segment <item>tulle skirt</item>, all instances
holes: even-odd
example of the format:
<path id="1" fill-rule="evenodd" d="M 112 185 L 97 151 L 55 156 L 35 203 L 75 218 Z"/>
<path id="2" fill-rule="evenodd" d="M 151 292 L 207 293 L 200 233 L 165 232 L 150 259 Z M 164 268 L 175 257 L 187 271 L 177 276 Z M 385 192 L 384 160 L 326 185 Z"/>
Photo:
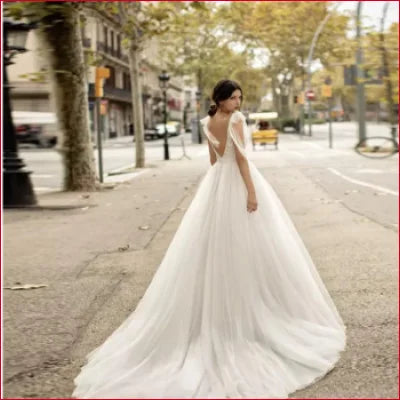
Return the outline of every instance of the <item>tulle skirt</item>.
<path id="1" fill-rule="evenodd" d="M 87 355 L 87 362 L 74 381 L 76 387 L 72 397 L 86 398 L 287 398 L 289 394 L 318 380 L 334 367 L 346 342 L 345 326 L 308 253 L 290 218 L 273 189 L 251 162 L 249 164 L 258 200 L 258 211 L 248 214 L 246 206 L 247 192 L 237 164 L 231 160 L 221 159 L 208 170 L 181 222 L 152 281 L 136 308 L 105 342 Z"/>

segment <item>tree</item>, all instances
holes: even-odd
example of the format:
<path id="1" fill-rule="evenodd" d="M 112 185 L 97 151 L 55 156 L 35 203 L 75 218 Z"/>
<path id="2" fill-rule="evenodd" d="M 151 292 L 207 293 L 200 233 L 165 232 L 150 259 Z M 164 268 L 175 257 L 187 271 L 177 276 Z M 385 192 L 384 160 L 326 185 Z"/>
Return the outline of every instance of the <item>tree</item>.
<path id="1" fill-rule="evenodd" d="M 106 14 L 112 18 L 116 19 L 120 25 L 124 36 L 123 44 L 128 50 L 130 73 L 133 118 L 135 135 L 136 160 L 135 164 L 137 169 L 145 167 L 145 152 L 142 91 L 141 85 L 139 60 L 144 47 L 152 38 L 165 32 L 169 27 L 174 14 L 174 5 L 167 2 L 158 4 L 139 2 L 97 2 L 86 4 L 90 8 Z"/>
<path id="2" fill-rule="evenodd" d="M 62 138 L 61 152 L 63 160 L 64 172 L 63 188 L 68 191 L 91 191 L 96 190 L 96 180 L 95 167 L 89 127 L 88 112 L 88 101 L 86 75 L 86 67 L 84 61 L 79 17 L 81 4 L 69 2 L 64 3 L 50 2 L 18 2 L 18 3 L 5 3 L 5 13 L 9 16 L 16 19 L 25 19 L 38 24 L 38 34 L 47 50 L 55 100 L 58 120 L 63 133 Z"/>
<path id="3" fill-rule="evenodd" d="M 293 88 L 295 79 L 299 78 L 304 90 L 307 54 L 314 34 L 318 26 L 330 10 L 329 4 L 321 2 L 256 2 L 252 5 L 233 2 L 220 9 L 220 13 L 224 16 L 225 30 L 231 34 L 231 40 L 244 41 L 248 47 L 264 49 L 268 55 L 266 70 L 267 75 L 274 99 L 275 105 L 282 114 L 290 113 L 290 102 L 293 97 Z M 318 60 L 322 63 L 343 57 L 342 45 L 346 40 L 347 17 L 333 12 L 318 40 L 314 53 L 314 60 Z"/>
<path id="4" fill-rule="evenodd" d="M 256 108 L 262 95 L 260 81 L 262 74 L 260 70 L 251 66 L 249 54 L 245 51 L 235 51 L 230 47 L 228 38 L 222 30 L 221 16 L 218 12 L 218 5 L 211 3 L 199 3 L 195 2 L 186 7 L 180 6 L 175 15 L 173 22 L 167 32 L 160 36 L 168 58 L 168 69 L 178 75 L 192 77 L 194 83 L 203 95 L 205 103 L 210 101 L 211 91 L 217 81 L 221 79 L 231 79 L 238 80 L 245 94 L 246 108 Z"/>

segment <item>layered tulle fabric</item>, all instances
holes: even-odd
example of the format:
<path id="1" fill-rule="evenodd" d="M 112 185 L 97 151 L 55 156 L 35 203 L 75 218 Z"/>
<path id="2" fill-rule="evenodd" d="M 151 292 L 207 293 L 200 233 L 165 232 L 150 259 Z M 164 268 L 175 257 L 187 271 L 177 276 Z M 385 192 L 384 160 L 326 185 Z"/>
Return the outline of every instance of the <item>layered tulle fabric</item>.
<path id="1" fill-rule="evenodd" d="M 345 326 L 308 253 L 290 218 L 272 188 L 249 160 L 249 165 L 258 200 L 258 211 L 249 214 L 246 207 L 247 193 L 235 156 L 233 134 L 228 137 L 225 152 L 205 175 L 152 281 L 136 309 L 106 341 L 87 356 L 87 363 L 75 379 L 76 387 L 72 397 L 86 398 L 287 398 L 289 393 L 313 383 L 334 367 L 346 343 Z"/>

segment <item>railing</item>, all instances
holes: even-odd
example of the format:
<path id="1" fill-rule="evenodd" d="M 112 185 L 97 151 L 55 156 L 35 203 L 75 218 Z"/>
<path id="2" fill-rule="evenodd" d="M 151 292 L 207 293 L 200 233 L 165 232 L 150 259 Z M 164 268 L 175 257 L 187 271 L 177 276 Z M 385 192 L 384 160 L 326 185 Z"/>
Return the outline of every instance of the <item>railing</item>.
<path id="1" fill-rule="evenodd" d="M 112 87 L 108 87 L 106 85 L 104 88 L 104 97 L 107 97 L 111 99 L 123 101 L 131 102 L 131 92 L 130 90 Z"/>
<path id="2" fill-rule="evenodd" d="M 83 46 L 87 48 L 90 48 L 91 46 L 91 39 L 89 38 L 83 38 L 82 41 Z"/>
<path id="3" fill-rule="evenodd" d="M 114 87 L 107 86 L 105 85 L 103 89 L 104 98 L 119 101 L 131 102 L 131 91 L 127 89 L 123 89 Z M 91 99 L 95 96 L 95 89 L 94 84 L 90 83 L 88 86 L 88 94 Z"/>
<path id="4" fill-rule="evenodd" d="M 122 61 L 129 64 L 129 60 L 127 55 L 123 54 L 122 55 L 121 49 L 114 49 L 109 46 L 106 46 L 103 42 L 97 41 L 97 50 L 102 52 L 115 58 L 117 58 Z"/>

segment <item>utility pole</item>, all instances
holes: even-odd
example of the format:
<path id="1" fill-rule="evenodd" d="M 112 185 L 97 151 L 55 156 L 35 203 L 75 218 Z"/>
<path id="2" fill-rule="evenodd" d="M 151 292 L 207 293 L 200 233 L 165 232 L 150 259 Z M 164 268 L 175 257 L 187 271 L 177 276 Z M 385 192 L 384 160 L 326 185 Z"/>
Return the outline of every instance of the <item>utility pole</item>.
<path id="1" fill-rule="evenodd" d="M 317 42 L 319 36 L 323 29 L 325 25 L 338 6 L 337 4 L 325 17 L 320 24 L 314 34 L 311 45 L 309 51 L 307 61 L 307 91 L 311 91 L 311 64 L 313 56 L 314 49 Z M 308 112 L 309 132 L 309 136 L 312 136 L 312 122 L 311 124 L 312 107 L 311 102 L 309 98 L 307 98 Z"/>
<path id="2" fill-rule="evenodd" d="M 394 110 L 393 91 L 392 83 L 390 79 L 390 73 L 388 57 L 387 50 L 385 44 L 385 39 L 384 26 L 388 8 L 390 2 L 386 2 L 383 7 L 383 11 L 381 20 L 380 39 L 380 48 L 382 60 L 383 73 L 384 87 L 385 85 L 387 103 L 388 109 L 389 120 L 391 127 L 391 135 L 394 140 L 397 136 L 397 129 L 396 118 Z"/>
<path id="3" fill-rule="evenodd" d="M 110 78 L 110 69 L 103 67 L 96 67 L 95 87 L 95 91 L 96 119 L 97 141 L 98 157 L 99 180 L 102 184 L 104 180 L 103 173 L 102 145 L 101 122 L 101 99 L 103 96 L 103 85 L 104 79 Z"/>
<path id="4" fill-rule="evenodd" d="M 363 61 L 363 53 L 361 43 L 361 12 L 362 2 L 358 1 L 357 7 L 356 26 L 357 49 L 356 54 L 357 88 L 357 112 L 359 127 L 358 134 L 359 132 L 359 141 L 366 139 L 366 131 L 365 112 L 366 108 L 365 101 L 364 74 L 362 67 Z"/>

